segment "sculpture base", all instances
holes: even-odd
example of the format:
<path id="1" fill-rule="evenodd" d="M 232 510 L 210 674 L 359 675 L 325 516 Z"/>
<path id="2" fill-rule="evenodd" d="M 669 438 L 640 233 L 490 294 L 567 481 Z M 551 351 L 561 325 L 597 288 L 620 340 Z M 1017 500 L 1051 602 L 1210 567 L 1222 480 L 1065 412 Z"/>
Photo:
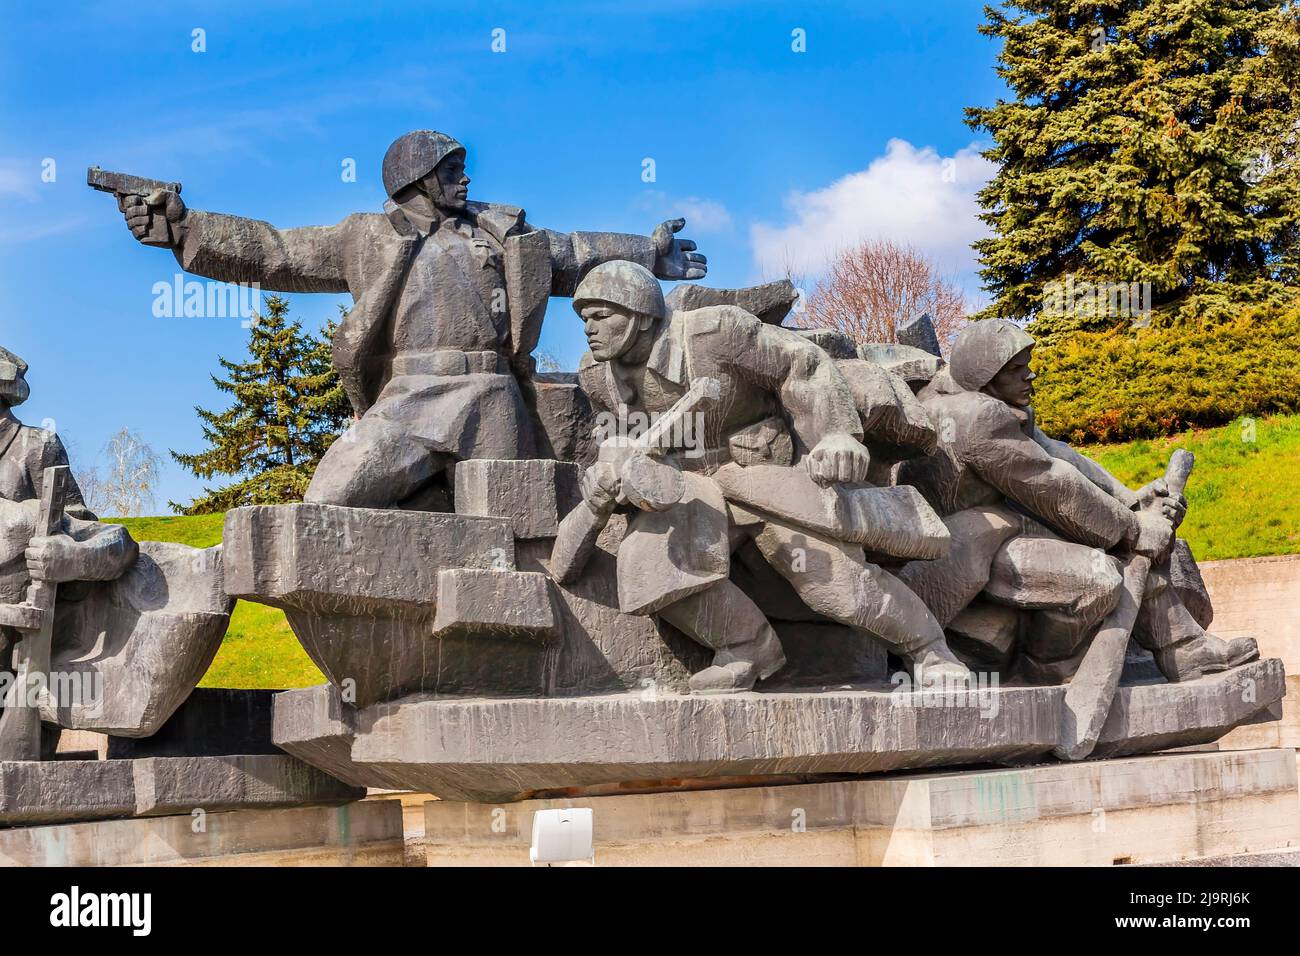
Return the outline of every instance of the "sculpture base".
<path id="1" fill-rule="evenodd" d="M 353 784 L 428 792 L 445 799 L 498 803 L 576 787 L 652 784 L 686 778 L 714 780 L 794 775 L 860 774 L 977 764 L 1019 764 L 1045 761 L 1058 742 L 1064 687 L 991 687 L 962 698 L 873 689 L 704 696 L 630 693 L 570 698 L 441 698 L 414 696 L 357 710 L 340 703 L 336 690 L 325 686 L 283 693 L 276 698 L 273 731 L 275 745 Z M 1276 718 L 1275 707 L 1285 693 L 1281 662 L 1265 660 L 1184 684 L 1144 684 L 1120 688 L 1093 755 L 1098 758 L 1147 753 L 1214 741 L 1236 725 Z"/>
<path id="2" fill-rule="evenodd" d="M 178 814 L 210 813 L 251 808 L 287 807 L 308 804 L 340 804 L 364 798 L 365 790 L 343 783 L 316 768 L 286 755 L 244 755 L 93 760 L 0 761 L 0 826 L 8 826 Z"/>
<path id="3" fill-rule="evenodd" d="M 435 800 L 425 805 L 425 840 L 428 865 L 528 865 L 532 819 L 535 810 L 568 806 L 593 808 L 596 865 L 1044 866 L 1164 863 L 1211 857 L 1277 862 L 1285 848 L 1300 846 L 1295 755 L 1289 750 L 1161 755 L 1011 769 L 897 775 L 831 783 L 532 800 L 502 807 Z"/>
<path id="4" fill-rule="evenodd" d="M 402 806 L 397 799 L 370 800 L 333 807 L 311 807 L 210 813 L 198 824 L 191 814 L 0 829 L 0 866 L 165 866 L 188 865 L 217 866 L 402 866 L 404 861 Z"/>

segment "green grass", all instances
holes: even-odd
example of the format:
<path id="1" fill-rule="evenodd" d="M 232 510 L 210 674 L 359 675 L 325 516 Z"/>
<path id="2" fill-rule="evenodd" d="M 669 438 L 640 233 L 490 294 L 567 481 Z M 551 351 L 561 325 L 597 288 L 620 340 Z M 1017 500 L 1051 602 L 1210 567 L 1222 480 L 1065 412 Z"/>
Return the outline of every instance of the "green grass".
<path id="1" fill-rule="evenodd" d="M 305 653 L 280 610 L 262 605 L 241 601 L 236 604 L 223 644 L 199 686 L 210 687 L 287 689 L 323 683 L 325 679 Z M 126 526 L 137 540 L 169 541 L 204 548 L 221 543 L 224 515 L 186 516 L 106 519 Z"/>
<path id="2" fill-rule="evenodd" d="M 1187 490 L 1189 512 L 1180 530 L 1200 560 L 1300 553 L 1300 414 L 1254 420 L 1245 420 L 1223 427 L 1189 432 L 1176 437 L 1111 445 L 1091 445 L 1082 449 L 1134 489 L 1161 475 L 1174 448 L 1191 450 L 1198 460 Z M 293 688 L 322 683 L 324 678 L 303 651 L 280 610 L 239 601 L 220 651 L 200 686 L 250 688 Z M 205 548 L 221 542 L 223 515 L 119 519 L 137 539 L 177 542 Z"/>
<path id="3" fill-rule="evenodd" d="M 1196 465 L 1187 487 L 1188 514 L 1178 533 L 1189 541 L 1197 560 L 1209 560 L 1300 553 L 1300 424 L 1300 414 L 1242 420 L 1226 426 L 1184 433 L 1170 438 L 1080 448 L 1134 489 L 1161 475 L 1174 448 L 1185 448 L 1196 455 Z"/>

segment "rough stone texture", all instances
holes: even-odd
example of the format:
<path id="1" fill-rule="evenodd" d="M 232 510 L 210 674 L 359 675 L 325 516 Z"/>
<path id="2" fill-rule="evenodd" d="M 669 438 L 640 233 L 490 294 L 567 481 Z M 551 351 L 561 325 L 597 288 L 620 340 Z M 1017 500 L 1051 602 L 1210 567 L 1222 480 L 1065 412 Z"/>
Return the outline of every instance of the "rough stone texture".
<path id="1" fill-rule="evenodd" d="M 55 622 L 66 638 L 55 646 L 51 665 L 54 672 L 101 682 L 103 698 L 42 708 L 42 718 L 66 728 L 97 731 L 121 737 L 146 737 L 156 732 L 187 699 L 214 659 L 228 626 L 234 603 L 222 590 L 222 548 L 199 550 L 174 543 L 140 542 L 138 558 L 122 577 L 104 586 L 84 600 L 64 605 Z"/>
<path id="2" fill-rule="evenodd" d="M 543 649 L 516 641 L 502 641 L 499 652 L 484 652 L 482 637 L 452 634 L 440 640 L 432 638 L 440 572 L 452 568 L 514 570 L 515 545 L 509 519 L 415 512 L 399 512 L 305 504 L 235 509 L 227 515 L 225 534 L 233 558 L 226 579 L 230 594 L 281 607 L 308 654 L 334 684 L 351 681 L 360 705 L 410 692 L 479 693 L 539 693 L 542 683 Z"/>
<path id="3" fill-rule="evenodd" d="M 282 750 L 350 785 L 381 789 L 404 789 L 401 781 L 394 775 L 385 774 L 380 769 L 356 765 L 351 758 L 351 748 L 355 735 L 356 709 L 342 701 L 339 689 L 330 683 L 312 687 L 280 692 L 275 695 L 273 709 L 273 735 L 275 743 Z"/>
<path id="4" fill-rule="evenodd" d="M 538 453 L 563 461 L 574 462 L 586 467 L 595 459 L 596 447 L 592 434 L 594 419 L 589 400 L 576 381 L 576 373 L 538 373 L 533 384 L 533 402 L 540 429 Z M 569 379 L 564 381 L 553 380 L 562 377 Z"/>
<path id="5" fill-rule="evenodd" d="M 923 313 L 898 324 L 895 334 L 898 344 L 917 348 L 936 357 L 941 357 L 940 345 L 932 319 L 928 313 Z"/>
<path id="6" fill-rule="evenodd" d="M 1097 866 L 1193 861 L 1206 865 L 1251 852 L 1276 862 L 1288 861 L 1300 839 L 1300 817 L 1295 812 L 1296 772 L 1289 753 L 1276 750 L 1234 754 L 1181 754 L 1003 770 L 981 769 L 939 774 L 899 774 L 871 779 L 772 786 L 541 799 L 499 806 L 433 800 L 425 804 L 425 841 L 428 865 L 527 865 L 532 819 L 539 809 L 590 807 L 595 823 L 596 866 L 822 865 L 839 866 Z"/>
<path id="7" fill-rule="evenodd" d="M 186 815 L 17 828 L 0 831 L 0 866 L 122 866 L 131 865 L 306 866 L 401 866 L 404 858 L 402 808 L 397 800 L 369 800 L 340 806 L 236 811 L 207 814 L 202 832 L 195 832 L 193 817 Z"/>
<path id="8" fill-rule="evenodd" d="M 308 804 L 334 804 L 351 802 L 365 798 L 365 789 L 349 785 L 320 770 L 292 757 L 281 755 L 237 755 L 217 757 L 159 757 L 131 761 L 134 779 L 135 814 L 139 816 L 189 814 L 198 808 L 207 812 L 251 808 L 287 807 Z"/>
<path id="9" fill-rule="evenodd" d="M 551 460 L 485 460 L 466 461 L 457 465 L 455 479 L 455 499 L 457 514 L 506 518 L 511 520 L 514 537 L 522 539 L 554 537 L 564 516 L 580 501 L 578 486 L 580 471 L 576 464 Z"/>
<path id="10" fill-rule="evenodd" d="M 0 826 L 152 815 L 188 814 L 195 809 L 211 811 L 258 807 L 343 803 L 363 798 L 365 790 L 346 784 L 315 767 L 284 754 L 94 760 L 0 761 Z"/>
<path id="11" fill-rule="evenodd" d="M 91 820 L 130 816 L 136 811 L 134 776 L 130 761 L 88 760 L 53 760 L 45 761 L 0 762 L 0 827 L 72 820 Z"/>
<path id="12" fill-rule="evenodd" d="M 688 311 L 718 305 L 735 305 L 756 316 L 765 323 L 779 325 L 783 322 L 798 298 L 798 292 L 789 280 L 780 280 L 758 286 L 740 289 L 717 289 L 689 283 L 678 284 L 665 299 L 669 311 Z"/>
<path id="13" fill-rule="evenodd" d="M 541 573 L 457 568 L 441 570 L 438 577 L 437 610 L 433 625 L 433 638 L 442 639 L 457 635 L 473 640 L 477 636 L 488 638 L 516 637 L 542 644 L 549 643 L 556 630 L 548 577 Z"/>
<path id="14" fill-rule="evenodd" d="M 555 700 L 440 700 L 414 697 L 361 711 L 351 759 L 400 777 L 408 787 L 451 799 L 483 801 L 507 799 L 538 790 L 681 778 L 818 773 L 867 773 L 958 764 L 1040 761 L 1057 745 L 1063 687 L 990 689 L 991 697 L 927 707 L 913 695 L 871 691 L 723 695 L 719 696 L 616 695 Z M 1122 689 L 1118 707 L 1103 728 L 1096 755 L 1129 754 L 1207 742 L 1272 706 L 1283 694 L 1283 674 L 1276 661 L 1262 661 L 1183 685 L 1154 684 Z M 1254 701 L 1245 700 L 1244 687 L 1253 687 Z"/>
<path id="15" fill-rule="evenodd" d="M 928 352 L 909 345 L 869 343 L 858 345 L 858 356 L 862 359 L 878 365 L 898 375 L 915 390 L 930 382 L 944 365 L 943 360 Z"/>

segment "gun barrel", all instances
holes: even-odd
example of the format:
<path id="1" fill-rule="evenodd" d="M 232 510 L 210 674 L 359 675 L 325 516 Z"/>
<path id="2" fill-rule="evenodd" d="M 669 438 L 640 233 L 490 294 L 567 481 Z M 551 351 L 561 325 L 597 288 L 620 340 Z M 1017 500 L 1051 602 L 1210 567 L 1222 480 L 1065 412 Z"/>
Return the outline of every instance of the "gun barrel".
<path id="1" fill-rule="evenodd" d="M 158 190 L 168 190 L 179 194 L 182 186 L 177 182 L 167 182 L 121 173 L 104 170 L 97 166 L 91 166 L 87 172 L 87 184 L 94 189 L 119 195 L 135 195 L 146 196 Z"/>

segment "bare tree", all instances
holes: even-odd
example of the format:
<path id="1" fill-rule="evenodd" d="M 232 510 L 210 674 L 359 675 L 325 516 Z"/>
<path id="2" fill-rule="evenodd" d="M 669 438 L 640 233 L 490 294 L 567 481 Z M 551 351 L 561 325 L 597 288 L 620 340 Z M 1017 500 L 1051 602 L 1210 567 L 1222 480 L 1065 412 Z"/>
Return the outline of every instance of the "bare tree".
<path id="1" fill-rule="evenodd" d="M 896 341 L 897 325 L 922 313 L 929 313 L 944 352 L 966 321 L 967 304 L 963 292 L 941 273 L 933 262 L 911 246 L 884 240 L 867 240 L 838 254 L 809 296 L 798 325 L 809 328 L 835 328 L 859 343 Z"/>
<path id="2" fill-rule="evenodd" d="M 552 373 L 564 371 L 562 365 L 552 351 L 539 349 L 533 353 L 536 361 L 536 371 L 543 373 Z"/>
<path id="3" fill-rule="evenodd" d="M 155 491 L 160 475 L 160 458 L 141 436 L 124 427 L 111 438 L 104 448 L 102 457 L 105 461 L 106 474 L 101 479 L 96 471 L 97 498 L 101 499 L 104 512 L 115 517 L 128 517 L 141 515 L 154 508 Z"/>
<path id="4" fill-rule="evenodd" d="M 89 510 L 96 515 L 104 514 L 108 503 L 105 496 L 104 481 L 97 465 L 96 466 L 83 469 L 78 468 L 74 470 L 75 477 L 82 493 L 84 503 Z"/>

